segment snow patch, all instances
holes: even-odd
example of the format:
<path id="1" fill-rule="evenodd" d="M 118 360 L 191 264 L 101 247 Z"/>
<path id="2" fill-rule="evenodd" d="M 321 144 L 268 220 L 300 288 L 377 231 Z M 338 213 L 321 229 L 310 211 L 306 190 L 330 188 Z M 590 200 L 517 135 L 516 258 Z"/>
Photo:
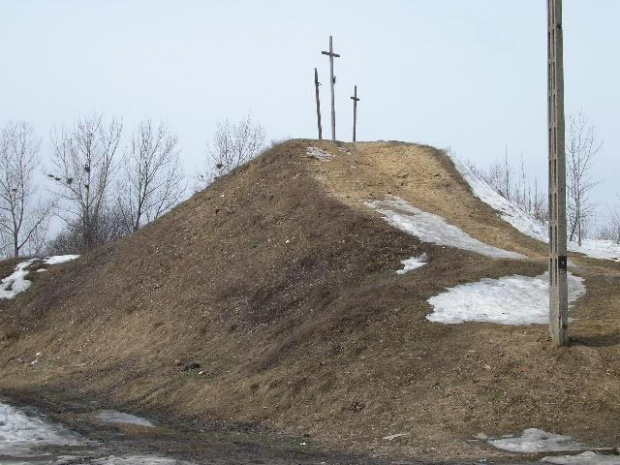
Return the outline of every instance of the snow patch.
<path id="1" fill-rule="evenodd" d="M 446 324 L 459 324 L 467 321 L 478 322 L 487 322 L 508 325 L 519 325 L 548 324 L 549 286 L 548 272 L 538 277 L 529 277 L 516 275 L 494 279 L 487 278 L 475 283 L 470 283 L 457 286 L 429 299 L 428 302 L 433 306 L 434 312 L 426 317 L 429 321 Z M 586 293 L 586 288 L 581 278 L 568 273 L 569 304 L 573 302 Z"/>
<path id="2" fill-rule="evenodd" d="M 15 455 L 33 454 L 37 447 L 52 445 L 77 446 L 85 443 L 78 435 L 64 428 L 50 424 L 38 417 L 29 414 L 25 411 L 5 404 L 0 403 L 0 455 Z"/>
<path id="3" fill-rule="evenodd" d="M 540 241 L 548 243 L 548 226 L 525 212 L 516 204 L 506 199 L 492 188 L 478 175 L 456 158 L 452 158 L 457 169 L 473 191 L 474 195 L 500 213 L 500 217 L 522 233 Z M 580 247 L 576 242 L 569 242 L 568 247 L 569 251 L 585 254 L 593 258 L 620 261 L 620 244 L 610 240 L 599 240 L 585 239 Z"/>
<path id="4" fill-rule="evenodd" d="M 155 426 L 153 423 L 146 419 L 142 418 L 129 414 L 112 410 L 105 410 L 98 413 L 97 418 L 101 421 L 105 423 L 114 424 L 127 424 L 134 425 L 151 428 Z"/>
<path id="5" fill-rule="evenodd" d="M 125 456 L 121 457 L 117 456 L 110 456 L 103 458 L 95 459 L 86 463 L 93 465 L 190 465 L 190 462 L 183 461 L 170 458 L 142 455 L 135 455 L 133 456 Z M 76 462 L 67 462 L 71 464 Z M 61 461 L 58 465 L 62 465 Z"/>
<path id="6" fill-rule="evenodd" d="M 424 252 L 423 254 L 417 257 L 412 257 L 408 259 L 400 261 L 404 266 L 404 268 L 395 272 L 398 274 L 404 274 L 410 271 L 421 267 L 427 264 L 427 256 Z"/>
<path id="7" fill-rule="evenodd" d="M 620 465 L 620 456 L 616 455 L 602 455 L 591 451 L 587 451 L 577 455 L 554 456 L 546 457 L 540 460 L 543 462 L 562 465 L 570 465 L 574 464 L 579 465 Z"/>
<path id="8" fill-rule="evenodd" d="M 517 437 L 497 439 L 487 441 L 494 447 L 511 452 L 528 453 L 532 453 L 562 451 L 574 451 L 584 449 L 583 445 L 575 441 L 569 436 L 555 434 L 546 432 L 540 429 L 532 428 L 523 431 L 522 435 Z"/>
<path id="9" fill-rule="evenodd" d="M 47 258 L 43 260 L 43 263 L 47 265 L 54 265 L 63 263 L 74 260 L 80 257 L 80 255 L 62 255 L 58 256 L 54 256 L 48 257 Z"/>
<path id="10" fill-rule="evenodd" d="M 32 284 L 32 282 L 26 279 L 30 271 L 26 269 L 32 264 L 41 260 L 35 258 L 19 263 L 16 267 L 14 272 L 9 276 L 3 279 L 0 285 L 0 299 L 12 299 L 17 295 L 27 290 Z M 48 265 L 53 265 L 63 263 L 78 258 L 80 255 L 64 255 L 62 256 L 54 256 L 46 258 L 42 262 Z M 44 269 L 38 269 L 37 272 L 44 272 Z"/>
<path id="11" fill-rule="evenodd" d="M 32 282 L 24 278 L 30 273 L 26 268 L 32 264 L 36 260 L 32 259 L 18 264 L 12 274 L 2 280 L 2 284 L 0 284 L 0 298 L 5 299 L 11 299 L 22 292 L 26 291 L 31 286 Z"/>
<path id="12" fill-rule="evenodd" d="M 384 219 L 391 225 L 411 235 L 418 237 L 421 241 L 463 249 L 493 258 L 518 259 L 526 259 L 524 255 L 494 247 L 484 243 L 470 236 L 459 228 L 450 224 L 442 217 L 423 211 L 396 197 L 391 197 L 383 201 L 366 202 L 366 205 L 384 215 Z"/>
<path id="13" fill-rule="evenodd" d="M 310 157 L 311 158 L 315 158 L 322 161 L 330 161 L 335 157 L 332 154 L 317 147 L 308 147 L 307 150 L 306 155 Z"/>

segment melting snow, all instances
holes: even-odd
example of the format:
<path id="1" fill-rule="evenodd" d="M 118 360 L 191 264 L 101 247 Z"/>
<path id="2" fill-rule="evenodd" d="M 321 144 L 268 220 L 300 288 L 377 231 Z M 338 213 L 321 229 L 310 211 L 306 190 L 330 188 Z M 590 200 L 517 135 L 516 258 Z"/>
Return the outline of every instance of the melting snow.
<path id="1" fill-rule="evenodd" d="M 333 159 L 334 155 L 317 147 L 308 147 L 306 153 L 309 157 L 319 159 L 317 160 L 325 161 L 329 161 Z"/>
<path id="2" fill-rule="evenodd" d="M 105 423 L 116 424 L 128 424 L 146 427 L 154 427 L 153 423 L 146 419 L 142 418 L 129 414 L 112 410 L 105 410 L 100 412 L 97 416 L 99 420 Z"/>
<path id="3" fill-rule="evenodd" d="M 459 228 L 446 222 L 442 217 L 420 210 L 399 198 L 393 197 L 383 201 L 365 202 L 368 206 L 383 214 L 389 224 L 411 235 L 418 237 L 421 241 L 454 247 L 484 255 L 492 258 L 525 259 L 524 255 L 494 247 L 484 243 L 470 236 Z"/>
<path id="4" fill-rule="evenodd" d="M 125 457 L 111 456 L 97 459 L 87 462 L 88 464 L 95 465 L 189 465 L 189 462 L 168 458 L 154 456 L 138 455 L 132 456 L 123 456 Z M 61 462 L 56 465 L 62 465 L 62 462 Z M 67 462 L 70 463 L 77 463 L 75 462 Z"/>
<path id="5" fill-rule="evenodd" d="M 412 257 L 408 259 L 400 261 L 404 266 L 404 268 L 395 272 L 398 274 L 404 274 L 410 271 L 421 267 L 425 265 L 427 258 L 426 254 L 423 254 L 418 257 Z"/>
<path id="6" fill-rule="evenodd" d="M 524 234 L 546 243 L 548 242 L 548 230 L 546 225 L 526 213 L 515 204 L 506 199 L 489 186 L 483 179 L 460 161 L 453 158 L 453 162 L 476 196 L 500 213 L 500 217 Z M 610 240 L 595 240 L 585 239 L 580 247 L 576 242 L 570 242 L 568 246 L 570 251 L 581 253 L 594 258 L 620 261 L 620 245 Z"/>
<path id="7" fill-rule="evenodd" d="M 83 444 L 83 440 L 78 436 L 70 431 L 46 422 L 42 419 L 28 414 L 20 409 L 0 403 L 0 455 L 4 455 L 33 454 L 35 449 L 40 446 L 55 445 L 66 445 L 73 446 Z"/>
<path id="8" fill-rule="evenodd" d="M 47 258 L 43 260 L 43 263 L 48 265 L 52 265 L 64 263 L 79 258 L 79 255 L 62 255 L 60 256 L 55 256 L 47 257 Z"/>
<path id="9" fill-rule="evenodd" d="M 11 299 L 20 293 L 26 291 L 31 286 L 32 282 L 25 279 L 29 272 L 26 268 L 33 263 L 34 260 L 28 260 L 17 265 L 14 272 L 9 276 L 3 279 L 0 288 L 0 298 L 7 299 Z"/>
<path id="10" fill-rule="evenodd" d="M 540 461 L 554 464 L 565 465 L 570 465 L 574 464 L 579 465 L 620 465 L 620 456 L 616 455 L 602 455 L 591 451 L 587 451 L 580 454 L 571 456 L 567 455 L 563 456 L 557 456 L 545 457 Z"/>
<path id="11" fill-rule="evenodd" d="M 384 437 L 383 436 L 383 440 L 393 441 L 395 439 L 409 435 L 409 433 L 396 433 L 398 434 L 394 434 Z"/>
<path id="12" fill-rule="evenodd" d="M 497 439 L 487 441 L 496 448 L 512 452 L 529 453 L 564 451 L 574 451 L 583 449 L 584 446 L 575 441 L 569 436 L 555 434 L 546 432 L 540 429 L 532 428 L 523 431 L 522 435 L 517 437 Z"/>
<path id="13" fill-rule="evenodd" d="M 28 267 L 33 263 L 40 260 L 35 258 L 19 263 L 16 267 L 14 272 L 9 276 L 3 279 L 0 285 L 0 299 L 12 299 L 17 295 L 25 291 L 31 286 L 32 282 L 26 279 L 29 273 Z M 43 264 L 52 265 L 63 263 L 78 258 L 80 255 L 65 255 L 61 256 L 55 256 L 49 257 L 43 260 Z M 38 272 L 46 271 L 39 268 Z"/>
<path id="14" fill-rule="evenodd" d="M 511 325 L 548 324 L 549 291 L 548 272 L 538 277 L 529 277 L 516 275 L 495 279 L 484 279 L 476 283 L 470 283 L 457 286 L 427 300 L 434 307 L 434 312 L 426 317 L 429 321 L 447 324 L 458 324 L 466 321 L 483 322 Z M 569 302 L 573 302 L 586 293 L 586 289 L 582 279 L 569 273 L 568 278 Z"/>

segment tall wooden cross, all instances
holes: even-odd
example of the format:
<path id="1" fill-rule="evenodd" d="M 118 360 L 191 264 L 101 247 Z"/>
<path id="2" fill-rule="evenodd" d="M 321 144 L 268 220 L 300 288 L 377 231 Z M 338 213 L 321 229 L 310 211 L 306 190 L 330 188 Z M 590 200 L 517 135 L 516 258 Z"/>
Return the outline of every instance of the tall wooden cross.
<path id="1" fill-rule="evenodd" d="M 357 111 L 357 102 L 361 100 L 357 97 L 357 85 L 355 85 L 354 88 L 354 96 L 350 97 L 353 101 L 353 105 L 354 109 L 353 114 L 353 142 L 356 142 L 356 133 Z"/>
<path id="2" fill-rule="evenodd" d="M 329 51 L 322 51 L 322 54 L 329 56 L 330 64 L 330 76 L 331 98 L 331 116 L 332 136 L 332 140 L 335 141 L 336 139 L 336 127 L 335 102 L 334 87 L 336 79 L 334 75 L 334 57 L 338 58 L 341 56 L 333 52 L 333 40 L 331 35 L 329 38 Z"/>
<path id="3" fill-rule="evenodd" d="M 320 100 L 320 96 L 319 89 L 320 83 L 318 79 L 318 73 L 317 68 L 314 69 L 315 73 L 315 79 L 316 101 L 317 112 L 318 134 L 318 139 L 322 141 L 322 125 L 321 121 Z"/>
<path id="4" fill-rule="evenodd" d="M 566 198 L 565 125 L 564 98 L 563 47 L 562 14 L 562 0 L 548 0 L 548 110 L 549 152 L 549 300 L 550 307 L 549 312 L 550 334 L 553 341 L 559 345 L 567 345 L 569 341 L 568 330 L 567 262 Z"/>

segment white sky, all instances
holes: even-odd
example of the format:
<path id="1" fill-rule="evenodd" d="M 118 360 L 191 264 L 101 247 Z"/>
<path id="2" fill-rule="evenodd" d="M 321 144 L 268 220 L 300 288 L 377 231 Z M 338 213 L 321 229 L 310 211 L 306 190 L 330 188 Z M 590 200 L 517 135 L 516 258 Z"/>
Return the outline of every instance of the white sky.
<path id="1" fill-rule="evenodd" d="M 129 130 L 144 117 L 167 120 L 181 139 L 184 158 L 190 172 L 203 162 L 205 147 L 218 119 L 241 119 L 247 112 L 266 128 L 270 140 L 286 137 L 316 137 L 313 68 L 318 66 L 322 83 L 324 135 L 329 136 L 328 58 L 319 53 L 327 48 L 329 34 L 334 36 L 335 51 L 343 56 L 336 60 L 338 137 L 350 141 L 353 85 L 359 86 L 358 140 L 398 139 L 452 148 L 459 156 L 486 165 L 503 157 L 505 145 L 517 165 L 521 153 L 542 184 L 546 182 L 546 0 L 297 0 L 97 0 L 0 0 L 0 123 L 10 119 L 31 121 L 44 139 L 43 151 L 48 154 L 48 135 L 54 124 L 72 124 L 76 118 L 96 112 L 122 117 Z M 600 203 L 620 189 L 614 178 L 620 171 L 620 135 L 616 128 L 620 106 L 620 59 L 619 0 L 565 0 L 564 12 L 567 113 L 582 109 L 595 125 L 605 147 L 596 160 L 595 177 L 601 181 L 595 194 Z"/>

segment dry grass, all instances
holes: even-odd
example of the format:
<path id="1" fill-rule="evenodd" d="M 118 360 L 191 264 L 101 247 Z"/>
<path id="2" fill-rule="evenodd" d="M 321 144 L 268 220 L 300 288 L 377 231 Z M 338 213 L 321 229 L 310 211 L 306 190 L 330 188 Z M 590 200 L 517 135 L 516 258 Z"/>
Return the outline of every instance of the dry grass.
<path id="1" fill-rule="evenodd" d="M 112 402 L 182 417 L 260 424 L 294 433 L 307 433 L 331 447 L 413 457 L 458 458 L 501 455 L 469 440 L 475 433 L 503 434 L 534 426 L 571 435 L 595 445 L 616 441 L 620 430 L 619 265 L 593 260 L 577 260 L 591 293 L 579 302 L 573 332 L 576 342 L 571 348 L 555 349 L 548 341 L 545 327 L 506 327 L 488 324 L 439 325 L 426 321 L 429 297 L 454 284 L 517 273 L 533 276 L 544 271 L 544 247 L 514 231 L 471 194 L 444 154 L 428 147 L 390 143 L 350 145 L 351 155 L 340 154 L 330 163 L 305 158 L 306 141 L 295 141 L 279 146 L 246 167 L 239 169 L 138 233 L 75 262 L 41 275 L 30 291 L 9 304 L 1 303 L 0 388 L 36 392 L 64 390 L 68 395 L 101 396 Z M 392 228 L 362 204 L 363 200 L 395 194 L 425 210 L 438 213 L 480 240 L 533 257 L 523 262 L 492 260 L 472 253 L 425 244 Z M 429 256 L 429 264 L 413 273 L 397 276 L 400 260 L 423 251 Z M 180 371 L 178 362 L 199 362 L 204 373 Z M 400 431 L 411 434 L 390 443 L 380 438 Z M 44 353 L 34 368 L 28 363 L 39 350 Z M 20 338 L 7 338 L 9 328 L 20 331 Z M 338 153 L 335 146 L 325 143 L 325 149 Z"/>

